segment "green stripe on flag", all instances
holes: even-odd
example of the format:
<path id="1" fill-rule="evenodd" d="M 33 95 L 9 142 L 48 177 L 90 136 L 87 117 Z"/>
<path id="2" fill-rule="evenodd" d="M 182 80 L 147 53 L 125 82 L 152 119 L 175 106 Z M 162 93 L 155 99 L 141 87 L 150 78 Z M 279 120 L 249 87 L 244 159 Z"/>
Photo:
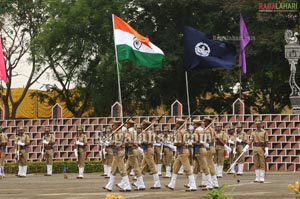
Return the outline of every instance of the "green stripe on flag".
<path id="1" fill-rule="evenodd" d="M 120 61 L 125 60 L 129 60 L 133 62 L 137 65 L 142 67 L 151 68 L 162 68 L 162 66 L 163 54 L 153 53 L 146 53 L 138 51 L 133 49 L 129 46 L 124 44 L 120 45 L 117 45 L 117 50 L 118 60 Z"/>

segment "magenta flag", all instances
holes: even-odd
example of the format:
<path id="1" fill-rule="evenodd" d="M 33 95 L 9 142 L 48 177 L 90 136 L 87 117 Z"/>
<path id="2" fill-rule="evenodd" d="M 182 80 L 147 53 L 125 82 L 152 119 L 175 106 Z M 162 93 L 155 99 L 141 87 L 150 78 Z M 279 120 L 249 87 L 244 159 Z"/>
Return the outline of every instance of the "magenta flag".
<path id="1" fill-rule="evenodd" d="M 0 80 L 3 80 L 6 84 L 7 82 L 6 67 L 5 65 L 4 58 L 3 50 L 2 45 L 2 38 L 0 35 Z"/>
<path id="2" fill-rule="evenodd" d="M 246 65 L 246 61 L 245 50 L 246 47 L 250 41 L 250 37 L 248 33 L 246 25 L 241 14 L 240 15 L 240 51 L 239 62 L 241 69 L 244 74 L 246 74 L 247 69 Z"/>

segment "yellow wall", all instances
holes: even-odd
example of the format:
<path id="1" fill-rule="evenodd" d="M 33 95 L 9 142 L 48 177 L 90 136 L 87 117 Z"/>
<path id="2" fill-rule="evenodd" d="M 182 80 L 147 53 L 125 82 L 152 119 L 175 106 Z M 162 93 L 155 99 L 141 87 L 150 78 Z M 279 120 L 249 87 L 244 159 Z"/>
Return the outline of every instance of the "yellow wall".
<path id="1" fill-rule="evenodd" d="M 29 90 L 26 95 L 24 99 L 20 105 L 17 111 L 16 118 L 26 118 L 30 119 L 35 118 L 51 118 L 52 116 L 52 106 L 48 105 L 48 102 L 46 101 L 43 103 L 38 102 L 37 97 L 31 97 L 31 93 L 38 91 L 39 90 Z M 63 108 L 63 113 L 62 117 L 65 118 L 71 118 L 73 117 L 72 113 L 65 108 L 64 107 L 65 103 L 59 102 L 60 101 L 56 102 Z M 14 88 L 16 89 L 12 89 L 12 96 L 14 100 L 18 99 L 21 95 L 24 89 L 22 88 Z M 51 92 L 41 91 L 38 92 L 44 92 L 51 95 Z M 3 103 L 1 100 L 1 105 L 4 109 Z M 11 109 L 11 104 L 10 106 L 10 111 Z"/>

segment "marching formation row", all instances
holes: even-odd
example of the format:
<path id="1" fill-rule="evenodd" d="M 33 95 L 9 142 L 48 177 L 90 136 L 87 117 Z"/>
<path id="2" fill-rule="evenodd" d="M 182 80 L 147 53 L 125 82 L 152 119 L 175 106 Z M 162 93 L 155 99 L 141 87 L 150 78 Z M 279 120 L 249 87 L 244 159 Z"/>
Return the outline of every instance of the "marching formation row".
<path id="1" fill-rule="evenodd" d="M 216 122 L 211 118 L 206 117 L 202 120 L 194 118 L 191 122 L 192 124 L 187 127 L 187 123 L 190 118 L 185 119 L 177 118 L 175 128 L 171 130 L 166 126 L 162 129 L 155 127 L 155 122 L 150 122 L 146 119 L 140 124 L 136 124 L 134 120 L 128 119 L 123 123 L 116 119 L 111 126 L 106 127 L 99 139 L 100 149 L 99 153 L 103 163 L 104 169 L 104 174 L 109 180 L 103 188 L 108 191 L 112 191 L 115 183 L 115 177 L 118 172 L 122 176 L 122 180 L 115 185 L 122 191 L 132 191 L 132 185 L 135 190 L 144 190 L 146 189 L 143 179 L 143 175 L 147 168 L 152 176 L 154 182 L 151 189 L 161 189 L 160 177 L 163 166 L 167 169 L 164 178 L 170 178 L 170 182 L 165 187 L 174 191 L 175 188 L 177 176 L 183 172 L 188 176 L 187 191 L 197 191 L 197 177 L 200 173 L 202 177 L 201 186 L 203 190 L 218 188 L 218 178 L 222 177 L 224 161 L 226 154 L 229 158 L 230 166 L 228 173 L 235 173 L 238 175 L 243 175 L 244 162 L 245 160 L 244 154 L 249 149 L 249 145 L 253 147 L 253 159 L 255 167 L 255 182 L 264 182 L 265 162 L 265 157 L 268 156 L 268 133 L 263 128 L 261 120 L 256 120 L 256 129 L 252 131 L 249 140 L 240 123 L 235 126 L 231 126 L 227 131 L 223 130 L 221 123 Z M 16 157 L 19 166 L 18 173 L 18 177 L 25 177 L 27 172 L 28 147 L 30 143 L 29 136 L 25 134 L 25 128 L 19 127 L 15 141 Z M 77 158 L 79 171 L 78 179 L 84 178 L 84 170 L 86 154 L 87 138 L 82 126 L 78 126 L 75 141 L 75 154 Z M 43 138 L 43 156 L 46 161 L 47 167 L 47 172 L 46 176 L 52 176 L 52 169 L 55 138 L 49 127 L 45 127 L 45 134 Z M 3 132 L 0 135 L 0 175 L 4 175 L 4 170 L 5 148 L 8 142 L 7 136 Z M 136 182 L 130 183 L 128 175 L 135 175 Z"/>

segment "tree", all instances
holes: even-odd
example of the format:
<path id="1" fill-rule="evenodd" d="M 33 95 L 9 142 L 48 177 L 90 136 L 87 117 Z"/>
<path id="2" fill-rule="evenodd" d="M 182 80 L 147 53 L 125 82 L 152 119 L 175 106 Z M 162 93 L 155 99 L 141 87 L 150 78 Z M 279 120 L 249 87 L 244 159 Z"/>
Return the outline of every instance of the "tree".
<path id="1" fill-rule="evenodd" d="M 7 71 L 8 82 L 4 91 L 2 89 L 2 98 L 5 108 L 5 119 L 12 118 L 13 120 L 16 116 L 16 112 L 31 85 L 34 84 L 47 69 L 48 68 L 38 64 L 34 46 L 31 46 L 31 41 L 39 31 L 40 26 L 46 19 L 46 15 L 42 12 L 43 8 L 41 1 L 36 1 L 8 0 L 4 0 L 0 2 L 1 11 L 0 9 L 0 17 L 2 22 L 1 26 L 5 59 Z M 29 67 L 30 74 L 21 96 L 17 99 L 13 99 L 11 87 L 12 83 L 16 79 L 13 79 L 13 75 L 18 73 L 16 72 L 16 68 L 20 63 L 21 60 L 26 58 L 28 56 L 27 62 Z M 11 105 L 11 109 L 10 111 L 9 105 Z"/>
<path id="2" fill-rule="evenodd" d="M 49 85 L 50 90 L 54 90 L 59 94 L 51 100 L 55 102 L 57 97 L 64 101 L 68 109 L 72 112 L 75 117 L 81 117 L 84 112 L 90 107 L 99 103 L 99 95 L 103 98 L 103 94 L 110 95 L 111 89 L 106 82 L 107 78 L 102 75 L 111 72 L 110 66 L 113 61 L 112 56 L 113 51 L 112 36 L 111 13 L 116 12 L 121 9 L 120 2 L 111 2 L 103 0 L 54 1 L 49 0 L 47 10 L 49 13 L 49 19 L 43 26 L 38 38 L 34 41 L 39 47 L 40 56 L 44 57 L 44 64 L 48 64 L 53 72 L 54 78 L 59 82 L 59 86 L 55 85 Z M 70 88 L 73 82 L 78 92 L 72 92 Z M 106 90 L 102 90 L 105 85 Z M 92 95 L 95 100 L 91 100 Z"/>

